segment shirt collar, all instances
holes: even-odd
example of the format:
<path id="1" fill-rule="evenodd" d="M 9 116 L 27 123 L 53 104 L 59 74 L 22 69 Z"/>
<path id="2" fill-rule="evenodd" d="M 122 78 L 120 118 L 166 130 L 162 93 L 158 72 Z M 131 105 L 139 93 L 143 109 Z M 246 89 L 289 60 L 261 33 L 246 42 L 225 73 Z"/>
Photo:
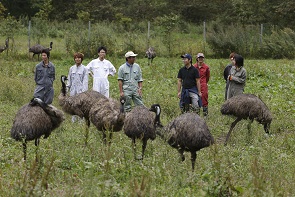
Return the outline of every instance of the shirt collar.
<path id="1" fill-rule="evenodd" d="M 43 67 L 46 67 L 44 62 L 43 60 L 42 63 Z M 48 66 L 47 67 L 51 67 L 50 61 L 49 63 L 48 61 Z"/>
<path id="2" fill-rule="evenodd" d="M 126 61 L 126 65 L 129 67 L 132 67 L 133 63 L 132 65 L 130 64 Z"/>

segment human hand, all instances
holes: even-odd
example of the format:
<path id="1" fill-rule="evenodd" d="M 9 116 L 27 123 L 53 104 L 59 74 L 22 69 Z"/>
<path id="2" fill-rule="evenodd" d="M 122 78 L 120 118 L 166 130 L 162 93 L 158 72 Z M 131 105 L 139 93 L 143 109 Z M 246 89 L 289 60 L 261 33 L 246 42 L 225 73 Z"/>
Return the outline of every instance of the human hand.
<path id="1" fill-rule="evenodd" d="M 229 75 L 228 79 L 231 80 L 232 80 L 232 75 Z"/>

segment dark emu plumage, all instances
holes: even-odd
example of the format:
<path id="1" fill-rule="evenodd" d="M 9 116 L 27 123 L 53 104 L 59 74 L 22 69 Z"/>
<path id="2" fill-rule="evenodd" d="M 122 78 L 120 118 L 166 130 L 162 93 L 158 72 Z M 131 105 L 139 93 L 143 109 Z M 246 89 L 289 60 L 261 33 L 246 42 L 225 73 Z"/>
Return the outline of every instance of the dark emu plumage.
<path id="1" fill-rule="evenodd" d="M 89 112 L 90 121 L 92 122 L 99 131 L 102 131 L 104 144 L 107 144 L 107 141 L 110 146 L 113 132 L 116 132 L 121 131 L 124 123 L 125 117 L 124 105 L 126 100 L 125 101 L 125 97 L 121 97 L 120 102 L 112 98 L 102 99 L 97 100 L 97 101 L 92 107 Z M 107 134 L 107 130 L 109 133 L 109 140 L 107 140 Z"/>
<path id="2" fill-rule="evenodd" d="M 221 108 L 221 113 L 224 115 L 231 115 L 236 117 L 236 120 L 232 123 L 229 131 L 226 137 L 226 139 L 224 145 L 226 145 L 230 136 L 231 133 L 236 124 L 243 119 L 250 119 L 250 121 L 248 125 L 248 129 L 250 133 L 251 125 L 251 123 L 255 120 L 259 123 L 264 125 L 264 129 L 266 133 L 269 133 L 270 125 L 272 121 L 272 116 L 270 111 L 266 105 L 261 99 L 256 96 L 252 94 L 241 94 L 236 96 L 235 96 L 225 101 Z"/>
<path id="3" fill-rule="evenodd" d="M 127 113 L 124 123 L 123 129 L 125 134 L 130 138 L 132 139 L 132 143 L 134 155 L 135 160 L 136 159 L 143 159 L 145 150 L 147 145 L 147 142 L 149 139 L 154 140 L 156 137 L 156 125 L 160 123 L 160 116 L 161 110 L 160 105 L 156 104 L 158 105 L 152 105 L 155 106 L 150 109 L 149 109 L 144 106 L 137 106 L 132 109 L 131 112 Z M 136 157 L 136 139 L 140 139 L 142 142 L 142 153 L 141 157 L 137 158 Z"/>
<path id="4" fill-rule="evenodd" d="M 43 101 L 35 97 L 30 103 L 25 105 L 20 108 L 15 117 L 11 131 L 11 137 L 18 141 L 22 141 L 23 143 L 24 160 L 26 160 L 26 149 L 27 141 L 35 140 L 35 146 L 38 147 L 40 138 L 44 135 L 44 140 L 48 137 L 54 129 L 58 128 L 64 120 L 64 113 L 53 106 L 45 104 Z"/>
<path id="5" fill-rule="evenodd" d="M 39 44 L 37 44 L 29 48 L 29 52 L 32 52 L 33 54 L 32 59 L 36 54 L 38 55 L 38 59 L 39 61 L 39 57 L 42 52 L 44 49 L 49 51 L 53 50 L 52 49 L 53 42 L 50 42 L 50 46 L 47 48 Z"/>
<path id="6" fill-rule="evenodd" d="M 206 147 L 208 147 L 214 143 L 214 139 L 210 132 L 206 123 L 198 114 L 194 113 L 185 113 L 172 120 L 167 126 L 163 127 L 160 123 L 157 129 L 157 134 L 163 139 L 167 141 L 170 146 L 177 149 L 181 157 L 181 160 L 184 161 L 185 159 L 184 152 L 187 151 L 191 153 L 191 157 L 192 169 L 194 172 L 196 157 L 197 156 L 196 152 Z"/>
<path id="7" fill-rule="evenodd" d="M 63 111 L 71 115 L 77 115 L 81 118 L 84 118 L 86 123 L 85 140 L 85 145 L 87 145 L 88 135 L 89 135 L 90 119 L 90 111 L 94 104 L 99 101 L 104 102 L 108 102 L 108 98 L 96 91 L 90 90 L 71 96 L 67 95 L 67 90 L 66 83 L 67 77 L 64 75 L 62 75 L 61 78 L 62 87 L 60 95 L 58 97 L 60 107 L 61 106 Z"/>
<path id="8" fill-rule="evenodd" d="M 7 49 L 8 49 L 9 45 L 9 39 L 8 37 L 5 41 L 5 45 L 4 46 L 0 46 L 0 53 L 1 53 Z"/>

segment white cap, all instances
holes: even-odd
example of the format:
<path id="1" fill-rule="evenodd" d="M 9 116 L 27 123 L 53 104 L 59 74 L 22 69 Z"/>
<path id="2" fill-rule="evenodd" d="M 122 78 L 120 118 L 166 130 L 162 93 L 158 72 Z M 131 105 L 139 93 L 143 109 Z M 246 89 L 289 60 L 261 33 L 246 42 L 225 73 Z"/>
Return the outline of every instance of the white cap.
<path id="1" fill-rule="evenodd" d="M 130 51 L 128 51 L 125 55 L 126 58 L 130 57 L 134 57 L 138 55 L 139 54 L 134 54 L 134 52 Z"/>
<path id="2" fill-rule="evenodd" d="M 202 57 L 204 58 L 205 57 L 203 53 L 198 53 L 197 56 L 197 58 Z"/>

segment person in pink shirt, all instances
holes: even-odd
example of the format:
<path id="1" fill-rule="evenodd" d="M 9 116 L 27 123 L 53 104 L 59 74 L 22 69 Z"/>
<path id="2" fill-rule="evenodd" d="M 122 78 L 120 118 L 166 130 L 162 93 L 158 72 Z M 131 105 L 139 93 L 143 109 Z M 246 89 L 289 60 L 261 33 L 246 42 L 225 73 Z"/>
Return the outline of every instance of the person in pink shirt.
<path id="1" fill-rule="evenodd" d="M 198 53 L 196 57 L 197 62 L 194 65 L 194 67 L 198 69 L 200 77 L 201 92 L 202 94 L 201 99 L 202 97 L 202 102 L 203 114 L 205 118 L 208 114 L 208 84 L 210 77 L 210 71 L 209 66 L 204 63 L 204 58 L 205 58 L 203 53 Z"/>

